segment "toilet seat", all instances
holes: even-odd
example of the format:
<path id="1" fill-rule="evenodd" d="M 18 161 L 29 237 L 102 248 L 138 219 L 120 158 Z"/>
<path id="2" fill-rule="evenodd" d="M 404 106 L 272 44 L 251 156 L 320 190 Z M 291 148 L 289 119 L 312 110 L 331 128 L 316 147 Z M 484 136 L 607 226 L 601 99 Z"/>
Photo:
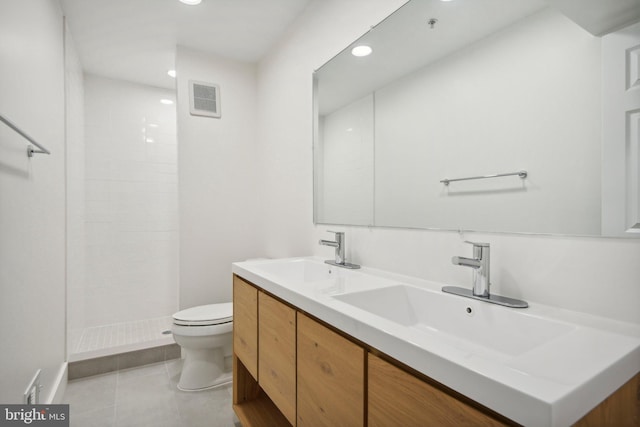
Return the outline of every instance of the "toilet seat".
<path id="1" fill-rule="evenodd" d="M 177 312 L 173 316 L 173 322 L 175 325 L 186 326 L 207 326 L 218 325 L 232 322 L 233 318 L 233 303 L 220 303 L 218 304 L 211 304 L 194 307 Z"/>

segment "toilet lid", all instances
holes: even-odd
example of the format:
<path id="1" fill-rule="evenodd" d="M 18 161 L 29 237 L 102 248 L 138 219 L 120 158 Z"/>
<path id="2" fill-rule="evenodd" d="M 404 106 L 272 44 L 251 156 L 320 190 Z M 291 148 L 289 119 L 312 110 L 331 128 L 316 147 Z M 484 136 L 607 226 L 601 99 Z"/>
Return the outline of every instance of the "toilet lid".
<path id="1" fill-rule="evenodd" d="M 174 323 L 178 325 L 197 326 L 201 326 L 212 325 L 231 322 L 233 319 L 233 303 L 220 303 L 218 304 L 213 304 L 198 306 L 183 310 L 178 312 L 173 315 Z"/>

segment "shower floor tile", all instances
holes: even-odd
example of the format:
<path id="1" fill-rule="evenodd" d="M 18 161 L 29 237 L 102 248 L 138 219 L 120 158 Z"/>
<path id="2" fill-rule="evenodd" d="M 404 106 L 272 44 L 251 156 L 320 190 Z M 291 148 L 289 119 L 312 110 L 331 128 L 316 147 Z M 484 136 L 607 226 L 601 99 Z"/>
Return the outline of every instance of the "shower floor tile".
<path id="1" fill-rule="evenodd" d="M 171 330 L 172 316 L 163 317 L 85 328 L 72 344 L 70 354 L 70 361 L 80 360 L 91 357 L 95 357 L 135 350 L 148 347 L 174 343 L 171 334 L 163 334 L 163 332 Z"/>

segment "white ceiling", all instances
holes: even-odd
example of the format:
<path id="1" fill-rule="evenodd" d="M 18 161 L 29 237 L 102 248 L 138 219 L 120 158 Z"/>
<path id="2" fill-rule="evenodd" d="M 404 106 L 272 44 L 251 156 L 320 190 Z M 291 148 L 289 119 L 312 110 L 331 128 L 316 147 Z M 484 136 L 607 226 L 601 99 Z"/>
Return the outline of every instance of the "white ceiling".
<path id="1" fill-rule="evenodd" d="M 545 8 L 556 9 L 594 35 L 602 35 L 640 20 L 640 0 L 482 0 L 462 1 L 412 0 L 350 45 L 317 71 L 318 113 L 325 115 L 376 90 L 400 77 L 445 57 L 487 36 L 516 23 L 522 19 Z M 362 44 L 372 47 L 375 52 L 370 56 L 356 59 L 350 52 L 351 47 Z M 438 20 L 432 29 L 428 24 L 430 17 Z"/>
<path id="2" fill-rule="evenodd" d="M 555 6 L 578 24 L 594 35 L 601 36 L 636 22 L 640 21 L 640 0 L 546 0 L 551 4 Z"/>
<path id="3" fill-rule="evenodd" d="M 176 0 L 60 0 L 65 15 L 85 71 L 90 73 L 167 88 L 174 88 L 174 80 L 165 73 L 174 67 L 175 49 L 178 45 L 240 61 L 257 62 L 284 35 L 290 26 L 312 0 L 204 0 L 197 6 L 184 5 Z M 519 3 L 547 3 L 555 6 L 572 19 L 593 33 L 599 35 L 640 19 L 640 0 L 529 0 L 513 2 L 510 7 L 518 7 Z M 503 20 L 508 18 L 508 10 L 484 7 L 489 2 L 479 2 L 473 15 L 477 17 L 475 22 L 486 26 L 491 24 L 483 21 Z M 434 0 L 418 0 L 415 6 L 434 7 L 440 11 L 454 6 L 456 2 L 444 3 Z M 472 22 L 456 27 L 469 29 L 477 25 Z M 475 2 L 469 2 L 466 7 L 472 9 Z M 374 31 L 367 36 L 376 37 Z"/>
<path id="4" fill-rule="evenodd" d="M 61 0 L 62 7 L 85 71 L 90 73 L 168 88 L 174 88 L 174 81 L 165 73 L 174 67 L 175 47 L 179 45 L 241 61 L 256 62 L 284 35 L 287 29 L 311 0 L 204 0 L 198 6 L 187 6 L 175 0 Z"/>
<path id="5" fill-rule="evenodd" d="M 465 2 L 430 0 L 415 0 L 407 3 L 319 69 L 316 74 L 318 81 L 319 114 L 325 115 L 409 73 L 445 57 L 538 11 L 547 6 L 546 0 L 477 0 Z M 362 44 L 374 48 L 374 54 L 364 58 L 355 58 L 350 51 L 350 47 Z M 433 28 L 428 24 L 430 18 L 438 19 Z"/>

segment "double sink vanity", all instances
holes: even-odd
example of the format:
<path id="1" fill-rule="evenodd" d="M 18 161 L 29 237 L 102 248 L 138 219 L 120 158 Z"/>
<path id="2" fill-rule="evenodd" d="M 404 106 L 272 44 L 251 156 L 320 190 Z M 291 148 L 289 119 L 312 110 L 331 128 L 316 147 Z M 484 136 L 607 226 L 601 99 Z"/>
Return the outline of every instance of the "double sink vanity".
<path id="1" fill-rule="evenodd" d="M 442 292 L 442 284 L 364 267 L 356 270 L 330 265 L 317 257 L 239 262 L 234 264 L 234 409 L 243 425 L 342 425 L 377 426 L 404 425 L 514 425 L 541 426 L 638 425 L 640 378 L 640 326 L 533 303 L 523 309 L 506 307 Z"/>
<path id="2" fill-rule="evenodd" d="M 640 226 L 638 133 L 639 87 L 637 83 L 640 18 L 636 2 L 604 2 L 477 0 L 466 2 L 410 0 L 313 73 L 314 224 L 576 236 L 639 237 Z M 299 258 L 234 263 L 234 408 L 243 426 L 459 426 L 463 425 L 588 426 L 640 426 L 640 325 L 491 294 L 489 244 L 473 242 L 473 258 L 454 256 L 453 263 L 473 270 L 473 283 L 462 288 L 345 263 L 344 234 L 337 232 L 335 241 L 321 240 L 319 244 L 336 248 L 335 260 Z M 369 57 L 353 56 L 360 47 L 368 47 Z"/>

